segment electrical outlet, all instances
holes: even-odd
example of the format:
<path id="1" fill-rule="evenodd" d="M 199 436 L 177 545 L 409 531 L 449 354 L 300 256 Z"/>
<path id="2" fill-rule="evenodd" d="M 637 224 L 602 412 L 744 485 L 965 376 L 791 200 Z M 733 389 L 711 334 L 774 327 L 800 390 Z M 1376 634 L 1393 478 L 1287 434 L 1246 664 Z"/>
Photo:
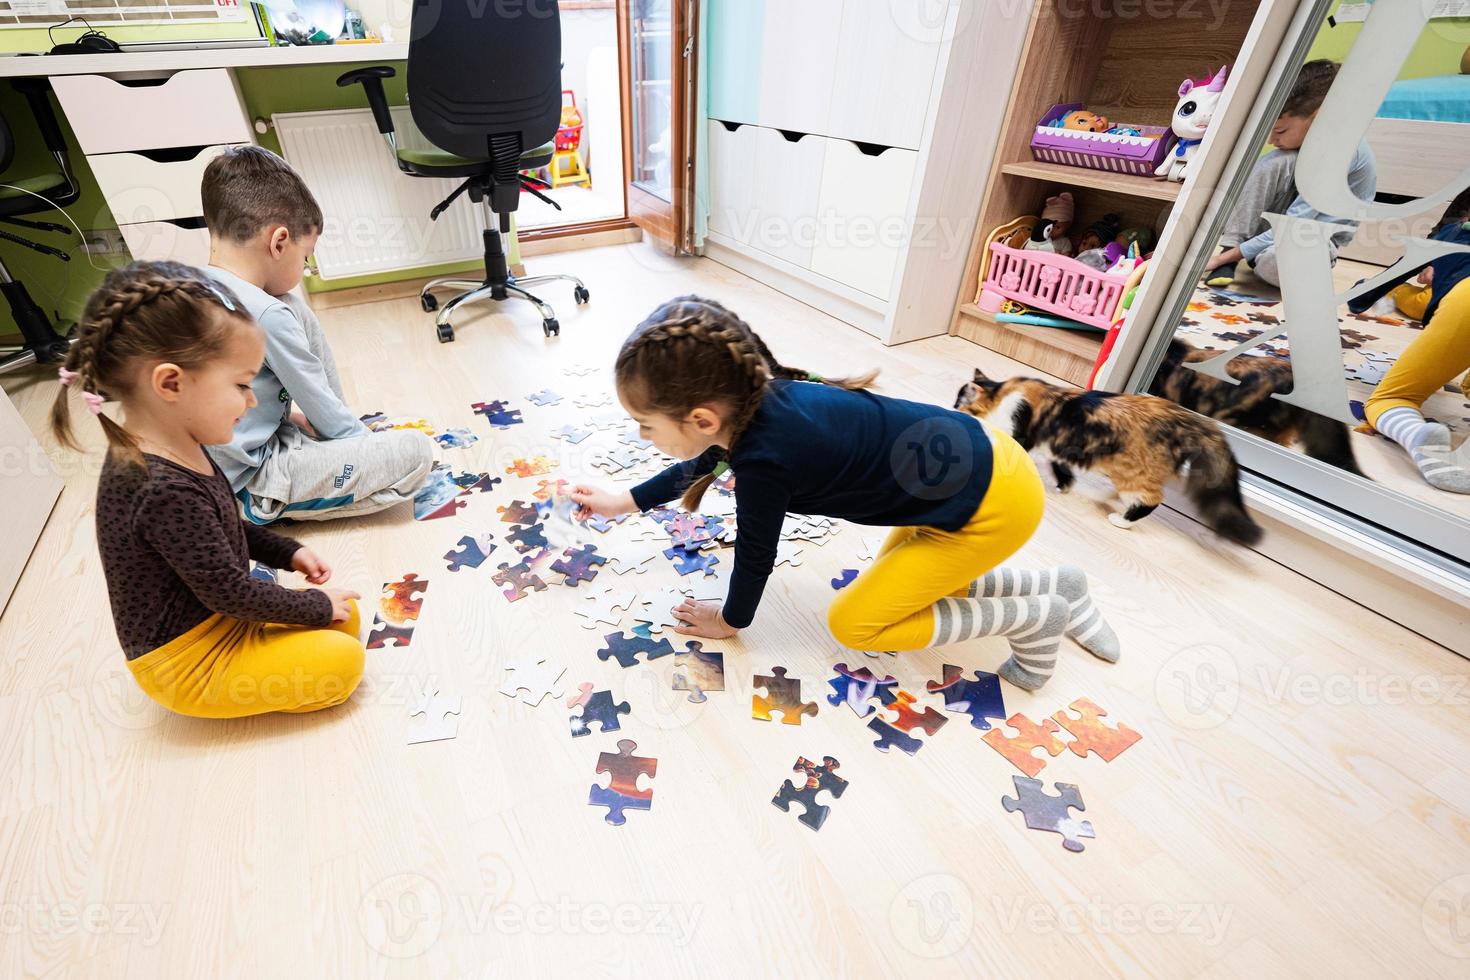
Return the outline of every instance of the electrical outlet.
<path id="1" fill-rule="evenodd" d="M 94 229 L 82 231 L 82 249 L 86 254 L 97 256 L 127 254 L 127 249 L 120 229 Z"/>

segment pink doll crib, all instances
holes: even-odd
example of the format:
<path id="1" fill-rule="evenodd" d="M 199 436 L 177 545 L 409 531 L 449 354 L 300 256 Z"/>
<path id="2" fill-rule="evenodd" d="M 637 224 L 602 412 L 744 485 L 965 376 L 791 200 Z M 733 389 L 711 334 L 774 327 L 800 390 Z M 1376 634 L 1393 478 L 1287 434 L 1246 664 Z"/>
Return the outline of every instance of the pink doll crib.
<path id="1" fill-rule="evenodd" d="M 1127 285 L 1127 276 L 1101 273 L 1069 257 L 1045 251 L 1013 249 L 997 241 L 989 245 L 991 255 L 978 300 L 979 307 L 988 312 L 999 312 L 1004 300 L 1013 300 L 1037 310 L 1053 313 L 1104 330 L 1110 326 Z"/>

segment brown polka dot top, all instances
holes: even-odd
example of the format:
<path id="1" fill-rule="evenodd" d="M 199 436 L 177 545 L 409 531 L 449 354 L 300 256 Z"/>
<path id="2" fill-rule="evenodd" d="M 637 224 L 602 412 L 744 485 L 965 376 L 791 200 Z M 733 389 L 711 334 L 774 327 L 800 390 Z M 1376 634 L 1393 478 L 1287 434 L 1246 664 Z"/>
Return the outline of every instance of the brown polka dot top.
<path id="1" fill-rule="evenodd" d="M 170 642 L 217 613 L 252 622 L 324 627 L 331 623 L 331 599 L 320 589 L 292 590 L 249 576 L 249 558 L 286 570 L 300 543 L 241 520 L 230 486 L 218 467 L 207 477 L 156 455 L 145 455 L 146 470 L 113 461 L 109 453 L 99 481 L 96 512 L 97 537 L 117 633 L 127 659 L 133 660 Z"/>

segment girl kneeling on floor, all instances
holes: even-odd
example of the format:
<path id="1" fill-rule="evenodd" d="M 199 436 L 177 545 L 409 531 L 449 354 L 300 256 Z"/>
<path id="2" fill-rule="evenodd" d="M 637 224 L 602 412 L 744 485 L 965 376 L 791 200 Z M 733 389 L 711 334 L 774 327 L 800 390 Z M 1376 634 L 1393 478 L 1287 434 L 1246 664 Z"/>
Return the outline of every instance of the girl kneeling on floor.
<path id="1" fill-rule="evenodd" d="M 626 493 L 581 486 L 571 494 L 585 514 L 617 515 L 657 507 L 681 495 L 684 508 L 696 511 L 705 491 L 726 465 L 734 473 L 737 528 L 734 567 L 725 604 L 686 601 L 673 611 L 689 625 L 678 632 L 708 638 L 727 638 L 751 623 L 775 561 L 787 512 L 806 513 L 893 528 L 871 568 L 838 594 L 828 613 L 829 626 L 839 643 L 856 650 L 911 650 L 997 634 L 1009 638 L 1012 654 L 999 673 L 1018 687 L 1036 690 L 1053 674 L 1060 637 L 1067 632 L 1103 660 L 1117 660 L 1118 641 L 1090 600 L 1083 572 L 1069 566 L 1042 572 L 996 568 L 1029 539 L 1041 520 L 1045 492 L 1031 458 L 1009 435 L 984 427 L 976 418 L 939 407 L 884 397 L 865 391 L 874 378 L 824 379 L 780 364 L 750 327 L 717 302 L 684 296 L 662 306 L 632 333 L 617 358 L 615 373 L 620 402 L 659 450 L 685 460 Z"/>
<path id="2" fill-rule="evenodd" d="M 117 634 L 138 685 L 155 701 L 179 714 L 213 718 L 241 717 L 275 711 L 310 712 L 348 700 L 361 678 L 364 656 L 353 592 L 337 589 L 290 589 L 250 576 L 249 559 L 302 572 L 314 586 L 330 579 L 330 566 L 297 542 L 241 520 L 230 485 L 202 447 L 229 442 L 235 422 L 256 402 L 251 385 L 263 362 L 264 333 L 228 290 L 178 262 L 138 262 L 110 273 L 88 302 L 78 335 L 60 372 L 62 387 L 52 411 L 52 431 L 63 445 L 79 451 L 69 423 L 68 395 L 77 392 L 103 427 L 109 446 L 96 494 L 97 537 Z M 121 403 L 122 425 L 101 412 L 108 399 Z"/>

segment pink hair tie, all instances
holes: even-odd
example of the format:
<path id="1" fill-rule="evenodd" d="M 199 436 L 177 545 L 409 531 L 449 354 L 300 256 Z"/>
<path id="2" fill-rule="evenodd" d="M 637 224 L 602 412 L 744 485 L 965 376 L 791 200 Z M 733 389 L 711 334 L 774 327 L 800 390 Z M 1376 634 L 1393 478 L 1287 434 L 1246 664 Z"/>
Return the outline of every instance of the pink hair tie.
<path id="1" fill-rule="evenodd" d="M 99 394 L 92 392 L 83 392 L 82 397 L 91 413 L 100 416 L 105 399 Z"/>
<path id="2" fill-rule="evenodd" d="M 62 366 L 58 370 L 58 375 L 62 386 L 68 386 L 80 377 L 79 372 L 71 371 Z"/>

